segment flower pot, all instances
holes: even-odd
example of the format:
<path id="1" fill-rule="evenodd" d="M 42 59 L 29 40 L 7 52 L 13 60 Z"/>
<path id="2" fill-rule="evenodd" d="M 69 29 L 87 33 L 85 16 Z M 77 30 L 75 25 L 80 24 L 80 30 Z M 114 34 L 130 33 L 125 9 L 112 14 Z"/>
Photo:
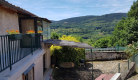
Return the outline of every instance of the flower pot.
<path id="1" fill-rule="evenodd" d="M 8 39 L 14 40 L 18 40 L 22 39 L 22 35 L 20 34 L 12 34 L 8 36 L 10 38 Z"/>
<path id="2" fill-rule="evenodd" d="M 42 36 L 42 33 L 38 33 L 39 36 Z"/>
<path id="3" fill-rule="evenodd" d="M 34 38 L 35 36 L 35 34 L 28 34 L 26 35 L 30 38 Z"/>

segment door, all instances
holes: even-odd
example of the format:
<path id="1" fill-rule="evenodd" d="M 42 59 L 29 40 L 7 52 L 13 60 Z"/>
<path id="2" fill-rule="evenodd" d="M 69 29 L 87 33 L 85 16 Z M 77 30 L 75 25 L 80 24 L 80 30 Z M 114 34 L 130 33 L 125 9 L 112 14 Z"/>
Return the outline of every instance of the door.
<path id="1" fill-rule="evenodd" d="M 25 34 L 27 32 L 25 31 L 34 30 L 36 33 L 37 31 L 37 18 L 35 17 L 19 17 L 19 27 L 20 33 Z"/>
<path id="2" fill-rule="evenodd" d="M 43 56 L 43 70 L 45 70 L 45 53 Z"/>
<path id="3" fill-rule="evenodd" d="M 25 34 L 26 34 L 26 31 L 32 30 L 36 31 L 34 32 L 37 33 L 37 18 L 35 17 L 20 17 L 19 20 L 19 27 L 20 33 Z M 21 47 L 24 48 L 31 48 L 32 44 L 30 43 L 33 43 L 33 47 L 39 46 L 34 43 L 37 43 L 38 39 L 39 38 L 30 38 L 26 35 L 22 35 L 23 39 L 22 37 L 21 43 Z M 37 36 L 37 35 L 36 34 L 36 36 Z"/>
<path id="4" fill-rule="evenodd" d="M 23 74 L 23 80 L 34 80 L 34 65 L 36 64 L 32 64 Z"/>

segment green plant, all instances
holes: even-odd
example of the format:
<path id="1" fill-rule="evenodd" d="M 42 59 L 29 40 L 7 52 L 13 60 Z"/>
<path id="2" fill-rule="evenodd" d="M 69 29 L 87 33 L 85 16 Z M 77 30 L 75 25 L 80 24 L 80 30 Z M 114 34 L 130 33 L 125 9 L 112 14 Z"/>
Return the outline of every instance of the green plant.
<path id="1" fill-rule="evenodd" d="M 27 33 L 25 34 L 31 34 L 36 32 L 34 30 L 30 30 L 25 32 Z"/>
<path id="2" fill-rule="evenodd" d="M 38 33 L 43 33 L 43 31 L 39 30 Z"/>
<path id="3" fill-rule="evenodd" d="M 125 49 L 126 52 L 129 56 L 130 57 L 137 53 L 138 51 L 138 42 L 134 42 L 133 40 L 132 44 L 130 44 L 128 45 L 126 51 Z"/>
<path id="4" fill-rule="evenodd" d="M 7 30 L 6 32 L 9 34 L 20 34 L 18 30 L 13 30 L 15 29 L 11 30 Z"/>
<path id="5" fill-rule="evenodd" d="M 61 46 L 63 47 L 59 46 L 54 46 L 52 45 L 50 49 L 51 49 L 50 52 L 51 50 L 51 55 L 56 56 L 57 56 L 58 60 L 58 64 L 62 63 L 63 62 L 72 62 L 76 65 L 74 66 L 79 66 L 79 60 L 81 59 L 85 59 L 85 49 L 83 48 L 74 48 L 66 46 Z M 61 40 L 65 40 L 77 42 L 80 42 L 78 41 L 73 37 L 64 35 L 59 39 Z"/>

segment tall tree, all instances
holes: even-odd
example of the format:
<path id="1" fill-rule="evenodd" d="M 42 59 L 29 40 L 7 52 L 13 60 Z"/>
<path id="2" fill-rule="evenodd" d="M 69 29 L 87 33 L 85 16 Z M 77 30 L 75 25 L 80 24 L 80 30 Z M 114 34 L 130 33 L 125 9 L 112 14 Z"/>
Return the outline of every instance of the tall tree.
<path id="1" fill-rule="evenodd" d="M 123 18 L 117 23 L 113 32 L 114 38 L 116 39 L 115 43 L 119 44 L 120 46 L 124 46 L 131 43 L 133 41 L 137 41 L 138 39 L 138 0 L 136 1 L 134 1 L 133 5 L 131 7 L 129 12 L 127 13 L 128 17 L 127 18 Z"/>
<path id="2" fill-rule="evenodd" d="M 136 17 L 134 18 L 138 19 L 138 0 L 136 1 L 134 1 L 132 6 L 131 7 L 129 12 L 128 10 L 127 16 L 130 17 Z"/>

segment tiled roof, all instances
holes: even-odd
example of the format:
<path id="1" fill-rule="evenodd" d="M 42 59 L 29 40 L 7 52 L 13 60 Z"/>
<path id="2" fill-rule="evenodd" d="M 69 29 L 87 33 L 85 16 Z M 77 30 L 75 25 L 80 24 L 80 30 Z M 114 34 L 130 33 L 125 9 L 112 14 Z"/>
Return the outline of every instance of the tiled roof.
<path id="1" fill-rule="evenodd" d="M 38 17 L 38 16 L 28 11 L 17 6 L 12 4 L 7 1 L 3 0 L 0 0 L 0 4 L 7 6 L 12 9 L 18 10 L 16 11 L 19 12 L 32 16 L 30 17 Z M 53 23 L 51 21 L 45 18 L 42 19 L 49 21 L 47 22 Z M 40 18 L 40 17 L 39 16 L 39 18 Z"/>

